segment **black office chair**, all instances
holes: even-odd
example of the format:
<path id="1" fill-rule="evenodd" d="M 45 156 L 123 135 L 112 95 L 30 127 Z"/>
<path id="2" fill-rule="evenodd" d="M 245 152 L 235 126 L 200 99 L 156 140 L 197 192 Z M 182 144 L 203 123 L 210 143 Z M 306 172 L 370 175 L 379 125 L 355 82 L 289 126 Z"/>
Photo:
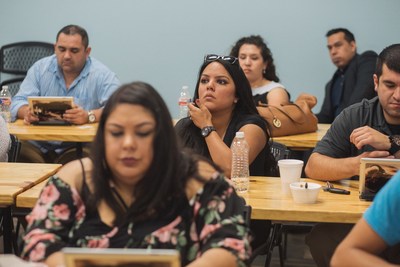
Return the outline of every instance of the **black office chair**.
<path id="1" fill-rule="evenodd" d="M 17 162 L 17 159 L 19 155 L 21 148 L 21 143 L 15 135 L 10 134 L 11 145 L 10 149 L 8 153 L 8 162 Z"/>
<path id="2" fill-rule="evenodd" d="M 283 267 L 282 260 L 287 258 L 287 241 L 288 233 L 306 233 L 312 230 L 313 223 L 302 223 L 286 224 L 286 223 L 279 226 L 275 224 L 273 232 L 276 232 L 273 241 L 273 246 L 278 246 L 280 254 L 281 261 L 281 265 Z M 270 142 L 271 152 L 277 162 L 281 159 L 288 159 L 292 157 L 291 151 L 287 147 L 287 146 L 281 143 L 272 141 Z M 277 173 L 279 173 L 279 169 L 277 166 Z"/>
<path id="3" fill-rule="evenodd" d="M 8 152 L 8 162 L 17 162 L 17 159 L 19 155 L 21 148 L 21 143 L 15 135 L 10 134 L 10 138 L 11 142 L 10 150 Z M 20 217 L 21 216 L 16 216 L 13 214 L 14 217 L 17 217 L 18 221 L 17 225 L 16 230 L 12 232 L 12 237 L 14 253 L 18 255 L 18 251 L 17 238 L 21 225 L 24 224 L 25 219 Z"/>
<path id="4" fill-rule="evenodd" d="M 30 42 L 21 42 L 13 43 L 5 45 L 0 48 L 0 72 L 18 75 L 25 75 L 30 67 L 38 60 L 42 58 L 54 54 L 54 45 L 50 43 L 29 41 Z"/>
<path id="5" fill-rule="evenodd" d="M 7 80 L 1 80 L 0 88 L 4 85 L 8 85 L 12 96 L 14 96 L 18 91 L 20 86 L 30 67 L 38 60 L 44 57 L 52 55 L 54 52 L 54 45 L 50 43 L 44 42 L 37 42 L 32 41 L 28 42 L 21 42 L 13 43 L 5 45 L 0 48 L 0 72 L 8 74 L 13 75 L 12 78 L 8 78 Z"/>
<path id="6" fill-rule="evenodd" d="M 18 92 L 21 84 L 24 79 L 24 77 L 17 77 L 19 78 L 8 79 L 0 83 L 0 88 L 1 88 L 5 85 L 9 86 L 8 87 L 8 89 L 11 94 L 11 96 L 15 96 Z"/>

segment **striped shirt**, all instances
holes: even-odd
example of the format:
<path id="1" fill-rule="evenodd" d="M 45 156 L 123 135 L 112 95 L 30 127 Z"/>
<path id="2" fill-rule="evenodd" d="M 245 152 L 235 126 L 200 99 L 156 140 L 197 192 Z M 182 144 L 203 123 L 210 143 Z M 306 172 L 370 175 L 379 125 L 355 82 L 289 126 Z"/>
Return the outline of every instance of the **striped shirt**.
<path id="1" fill-rule="evenodd" d="M 114 73 L 107 68 L 104 64 L 93 58 L 89 57 L 83 69 L 78 77 L 74 81 L 68 90 L 63 77 L 62 70 L 58 67 L 56 55 L 52 55 L 36 62 L 29 70 L 24 80 L 21 85 L 19 92 L 12 98 L 11 109 L 12 121 L 16 120 L 18 110 L 22 106 L 28 104 L 27 97 L 30 96 L 70 96 L 74 97 L 74 103 L 87 110 L 97 109 L 103 107 L 110 96 L 119 86 L 120 82 Z"/>

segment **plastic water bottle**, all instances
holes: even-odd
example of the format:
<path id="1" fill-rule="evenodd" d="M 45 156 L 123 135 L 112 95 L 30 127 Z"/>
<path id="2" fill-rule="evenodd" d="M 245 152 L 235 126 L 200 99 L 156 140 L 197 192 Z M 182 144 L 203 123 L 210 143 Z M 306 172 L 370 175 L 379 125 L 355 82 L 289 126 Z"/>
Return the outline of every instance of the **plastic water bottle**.
<path id="1" fill-rule="evenodd" d="M 11 94 L 8 89 L 8 86 L 4 85 L 2 88 L 2 90 L 0 92 L 0 114 L 3 118 L 5 121 L 9 123 L 11 120 L 10 105 L 11 107 Z"/>
<path id="2" fill-rule="evenodd" d="M 191 98 L 188 86 L 182 86 L 181 93 L 180 91 L 180 96 L 178 101 L 179 107 L 179 120 L 188 116 L 188 112 L 189 110 L 188 105 L 191 101 Z"/>
<path id="3" fill-rule="evenodd" d="M 232 156 L 231 181 L 233 181 L 236 192 L 240 193 L 247 192 L 249 187 L 249 159 L 248 161 L 249 153 L 249 148 L 248 144 L 245 139 L 244 132 L 236 132 L 236 135 L 231 146 Z"/>

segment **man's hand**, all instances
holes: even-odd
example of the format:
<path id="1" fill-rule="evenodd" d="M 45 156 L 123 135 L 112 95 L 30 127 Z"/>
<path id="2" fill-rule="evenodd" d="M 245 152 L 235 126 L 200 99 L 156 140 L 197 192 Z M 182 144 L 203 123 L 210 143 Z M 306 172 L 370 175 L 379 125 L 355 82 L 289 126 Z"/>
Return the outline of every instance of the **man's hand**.
<path id="1" fill-rule="evenodd" d="M 24 124 L 28 125 L 31 124 L 31 123 L 39 120 L 37 116 L 33 114 L 29 107 L 27 105 L 23 105 L 18 111 L 18 117 L 23 119 L 24 123 Z"/>
<path id="2" fill-rule="evenodd" d="M 384 150 L 386 151 L 390 149 L 391 145 L 388 136 L 368 126 L 364 126 L 358 128 L 354 130 L 353 131 L 350 136 L 350 142 L 352 143 L 359 149 L 366 145 L 369 145 L 373 147 L 378 150 Z"/>
<path id="3" fill-rule="evenodd" d="M 88 112 L 79 106 L 75 104 L 74 108 L 66 110 L 63 116 L 63 119 L 73 124 L 81 125 L 87 123 L 88 123 Z"/>

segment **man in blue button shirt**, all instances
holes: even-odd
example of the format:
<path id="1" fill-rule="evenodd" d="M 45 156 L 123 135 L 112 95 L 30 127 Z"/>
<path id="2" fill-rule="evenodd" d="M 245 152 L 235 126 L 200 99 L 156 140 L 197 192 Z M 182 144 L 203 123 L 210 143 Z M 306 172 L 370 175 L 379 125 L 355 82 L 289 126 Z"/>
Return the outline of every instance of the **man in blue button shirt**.
<path id="1" fill-rule="evenodd" d="M 55 47 L 55 55 L 44 58 L 36 62 L 29 70 L 26 77 L 22 83 L 19 92 L 12 98 L 11 111 L 12 119 L 23 119 L 25 124 L 29 124 L 39 119 L 29 110 L 27 96 L 73 96 L 75 105 L 73 109 L 67 110 L 63 117 L 68 122 L 79 125 L 98 121 L 102 112 L 102 108 L 109 97 L 119 86 L 120 82 L 114 73 L 109 70 L 105 65 L 90 56 L 91 49 L 87 32 L 82 27 L 75 25 L 68 25 L 61 29 L 57 35 Z M 76 144 L 72 143 L 60 142 L 37 142 L 32 141 L 23 143 L 19 160 L 23 162 L 56 162 L 65 163 L 73 158 L 63 159 L 63 154 Z"/>

